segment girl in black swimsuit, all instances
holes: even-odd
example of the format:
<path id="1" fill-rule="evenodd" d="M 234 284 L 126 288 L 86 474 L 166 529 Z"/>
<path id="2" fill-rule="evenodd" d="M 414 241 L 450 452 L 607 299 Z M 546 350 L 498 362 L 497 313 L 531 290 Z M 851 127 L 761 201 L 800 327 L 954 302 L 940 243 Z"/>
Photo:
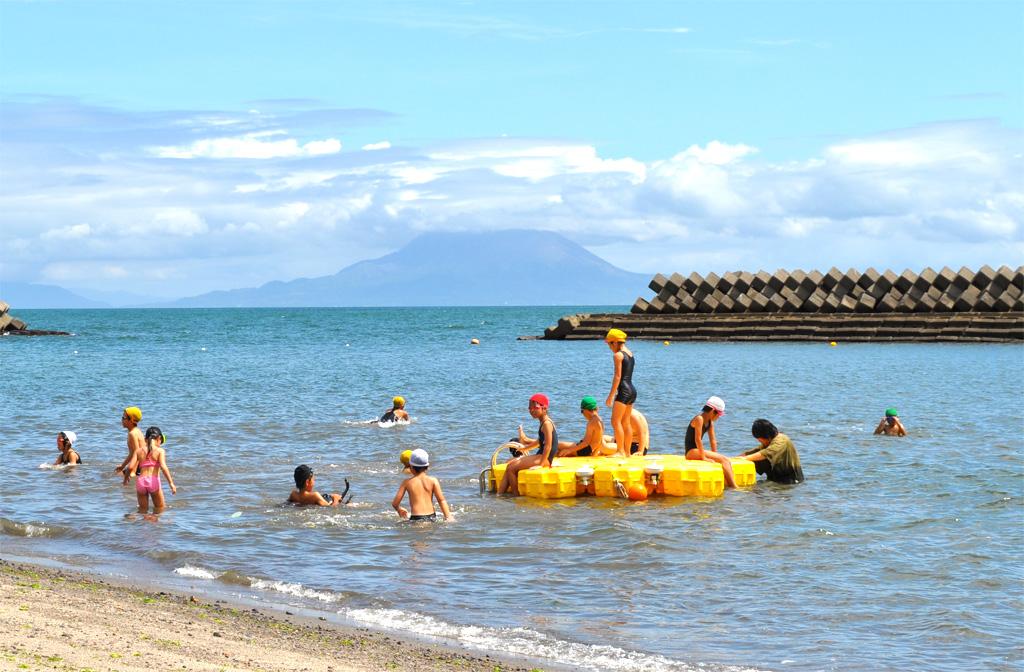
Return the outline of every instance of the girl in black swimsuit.
<path id="1" fill-rule="evenodd" d="M 53 464 L 60 465 L 65 465 L 82 464 L 81 456 L 73 448 L 74 441 L 77 440 L 77 435 L 73 432 L 65 432 L 63 431 L 58 434 L 57 441 L 57 445 L 61 453 Z"/>
<path id="2" fill-rule="evenodd" d="M 633 354 L 626 346 L 626 333 L 618 329 L 611 329 L 607 334 L 605 340 L 613 355 L 614 373 L 611 390 L 605 404 L 613 409 L 611 421 L 618 454 L 624 457 L 629 457 L 629 447 L 632 442 L 632 432 L 631 413 L 638 394 L 631 381 L 635 362 Z"/>
<path id="3" fill-rule="evenodd" d="M 538 448 L 536 453 L 520 455 L 509 462 L 497 491 L 498 495 L 507 492 L 518 496 L 518 472 L 534 466 L 549 468 L 556 455 L 558 448 L 557 429 L 548 414 L 549 399 L 544 395 L 537 393 L 530 398 L 528 407 L 530 415 L 539 421 L 538 439 L 528 439 L 520 426 L 518 432 L 518 438 L 524 450 Z"/>

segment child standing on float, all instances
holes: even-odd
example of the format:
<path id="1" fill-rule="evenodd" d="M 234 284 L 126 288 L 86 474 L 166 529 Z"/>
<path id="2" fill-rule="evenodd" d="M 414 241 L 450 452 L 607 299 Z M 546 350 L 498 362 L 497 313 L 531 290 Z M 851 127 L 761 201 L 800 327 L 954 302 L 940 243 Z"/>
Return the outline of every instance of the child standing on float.
<path id="1" fill-rule="evenodd" d="M 610 329 L 604 339 L 613 353 L 614 374 L 611 389 L 606 401 L 606 406 L 613 408 L 611 421 L 618 455 L 628 458 L 632 437 L 631 413 L 638 394 L 631 381 L 635 362 L 633 354 L 625 345 L 627 334 L 620 329 Z"/>

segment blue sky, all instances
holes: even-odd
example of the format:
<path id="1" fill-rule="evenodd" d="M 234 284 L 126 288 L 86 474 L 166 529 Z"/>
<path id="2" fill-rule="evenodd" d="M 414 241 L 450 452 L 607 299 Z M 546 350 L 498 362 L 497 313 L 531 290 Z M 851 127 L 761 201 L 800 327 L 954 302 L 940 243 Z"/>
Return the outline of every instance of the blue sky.
<path id="1" fill-rule="evenodd" d="M 250 3 L 0 2 L 0 278 L 171 296 L 334 272 L 348 263 L 389 252 L 423 231 L 518 227 L 557 230 L 624 268 L 641 272 L 847 266 L 909 267 L 1023 263 L 1024 5 L 1012 2 L 732 3 Z M 126 253 L 125 235 L 137 243 L 161 252 L 158 258 Z"/>

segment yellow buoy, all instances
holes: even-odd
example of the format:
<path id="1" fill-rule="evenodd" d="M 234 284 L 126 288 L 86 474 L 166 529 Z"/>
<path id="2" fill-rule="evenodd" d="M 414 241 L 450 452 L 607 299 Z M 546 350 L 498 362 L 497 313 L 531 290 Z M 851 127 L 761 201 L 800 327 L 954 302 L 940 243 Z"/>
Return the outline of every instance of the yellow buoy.
<path id="1" fill-rule="evenodd" d="M 837 342 L 833 341 L 832 341 L 828 344 L 832 347 L 833 347 L 837 346 Z"/>
<path id="2" fill-rule="evenodd" d="M 473 345 L 479 345 L 480 341 L 476 338 L 472 338 L 470 342 Z"/>

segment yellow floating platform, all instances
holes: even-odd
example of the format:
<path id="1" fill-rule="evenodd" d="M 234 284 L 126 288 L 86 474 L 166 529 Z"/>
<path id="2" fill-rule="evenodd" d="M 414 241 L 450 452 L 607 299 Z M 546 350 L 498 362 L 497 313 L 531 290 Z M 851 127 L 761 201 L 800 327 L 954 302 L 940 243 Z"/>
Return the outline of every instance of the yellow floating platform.
<path id="1" fill-rule="evenodd" d="M 591 495 L 601 497 L 625 497 L 632 485 L 644 486 L 648 493 L 682 497 L 688 496 L 715 497 L 721 496 L 724 490 L 724 477 L 721 465 L 711 462 L 687 460 L 681 455 L 648 455 L 640 457 L 584 457 L 556 458 L 550 468 L 536 467 L 519 472 L 519 495 L 543 499 L 556 499 Z M 737 486 L 742 487 L 753 485 L 757 479 L 754 464 L 746 460 L 732 460 L 733 470 Z M 507 467 L 507 462 L 491 466 L 489 484 L 490 490 L 495 493 Z"/>

